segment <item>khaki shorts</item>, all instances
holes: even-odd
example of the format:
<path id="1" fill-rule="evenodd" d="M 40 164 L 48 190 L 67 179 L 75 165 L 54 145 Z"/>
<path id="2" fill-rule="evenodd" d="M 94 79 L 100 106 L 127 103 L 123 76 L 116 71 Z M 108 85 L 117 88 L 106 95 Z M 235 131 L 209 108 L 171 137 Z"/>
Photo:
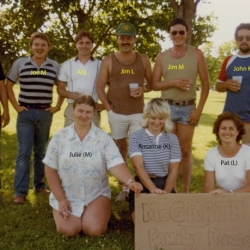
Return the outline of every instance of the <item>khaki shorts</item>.
<path id="1" fill-rule="evenodd" d="M 111 110 L 107 112 L 109 125 L 110 125 L 111 133 L 111 137 L 116 140 L 129 137 L 128 136 L 128 133 L 131 134 L 136 131 L 142 128 L 139 124 L 139 122 L 142 118 L 142 114 L 123 115 L 115 113 Z"/>
<path id="2" fill-rule="evenodd" d="M 242 142 L 243 144 L 247 144 L 250 145 L 250 122 L 244 122 L 245 129 L 246 133 L 247 134 L 243 135 Z"/>
<path id="3" fill-rule="evenodd" d="M 64 127 L 71 125 L 74 121 L 73 110 L 73 103 L 68 103 L 68 105 L 65 110 L 64 113 L 65 120 Z M 100 113 L 99 115 L 97 111 L 96 110 L 94 116 L 93 120 L 94 124 L 98 127 L 100 127 Z"/>

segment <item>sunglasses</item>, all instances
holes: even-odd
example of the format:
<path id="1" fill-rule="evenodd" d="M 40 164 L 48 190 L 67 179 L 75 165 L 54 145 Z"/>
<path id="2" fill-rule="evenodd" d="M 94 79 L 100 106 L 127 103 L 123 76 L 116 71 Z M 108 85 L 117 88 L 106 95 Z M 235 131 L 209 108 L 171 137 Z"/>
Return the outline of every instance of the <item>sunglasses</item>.
<path id="1" fill-rule="evenodd" d="M 176 36 L 179 32 L 179 35 L 184 35 L 186 32 L 182 30 L 180 31 L 172 31 L 171 34 L 172 36 Z"/>
<path id="2" fill-rule="evenodd" d="M 246 41 L 250 41 L 250 36 L 239 36 L 235 39 L 240 42 L 244 40 L 244 37 Z"/>

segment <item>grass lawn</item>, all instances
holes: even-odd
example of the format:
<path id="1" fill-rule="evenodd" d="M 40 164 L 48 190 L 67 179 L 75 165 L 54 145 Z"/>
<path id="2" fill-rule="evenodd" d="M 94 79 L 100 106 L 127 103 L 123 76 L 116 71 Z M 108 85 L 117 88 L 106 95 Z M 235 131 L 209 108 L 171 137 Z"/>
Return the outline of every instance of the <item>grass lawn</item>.
<path id="1" fill-rule="evenodd" d="M 13 194 L 13 181 L 15 160 L 17 151 L 16 132 L 16 111 L 10 106 L 11 123 L 2 130 L 2 162 L 0 170 L 1 183 L 0 196 L 0 249 L 4 250 L 35 249 L 54 249 L 58 250 L 63 249 L 80 249 L 97 250 L 101 249 L 110 250 L 130 250 L 134 249 L 134 228 L 128 213 L 128 206 L 127 202 L 116 203 L 113 200 L 120 190 L 120 185 L 114 177 L 110 176 L 110 184 L 112 188 L 112 205 L 111 218 L 107 233 L 102 237 L 93 238 L 80 235 L 74 238 L 67 239 L 56 232 L 51 209 L 48 203 L 48 197 L 41 195 L 36 195 L 33 191 L 31 182 L 29 194 L 24 205 L 16 205 L 12 204 Z M 226 94 L 214 92 L 210 92 L 208 100 L 206 104 L 198 127 L 196 128 L 193 143 L 193 160 L 194 158 L 193 170 L 190 193 L 197 193 L 202 192 L 203 186 L 203 160 L 207 150 L 216 145 L 215 137 L 212 133 L 212 124 L 216 117 L 222 110 Z M 51 135 L 63 126 L 64 119 L 63 114 L 66 103 L 64 103 L 62 110 L 55 114 L 51 131 Z M 106 112 L 103 111 L 101 127 L 109 133 L 109 129 Z M 161 95 L 157 92 L 146 93 L 145 102 L 152 98 Z M 181 182 L 179 178 L 177 184 L 177 189 L 181 191 Z M 16 94 L 19 87 L 15 87 Z M 32 170 L 31 172 L 31 179 L 32 181 Z M 54 100 L 57 99 L 55 94 Z M 132 172 L 131 163 L 130 168 Z"/>

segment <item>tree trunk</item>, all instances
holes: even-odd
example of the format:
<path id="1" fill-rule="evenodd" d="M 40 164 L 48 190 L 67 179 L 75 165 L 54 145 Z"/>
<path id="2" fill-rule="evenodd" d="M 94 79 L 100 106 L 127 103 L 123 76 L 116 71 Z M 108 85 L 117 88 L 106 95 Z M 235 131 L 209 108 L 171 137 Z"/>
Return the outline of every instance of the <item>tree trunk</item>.
<path id="1" fill-rule="evenodd" d="M 179 0 L 169 0 L 169 1 L 171 5 L 174 10 L 176 17 L 180 17 L 185 19 L 187 23 L 189 28 L 189 32 L 188 37 L 186 43 L 189 45 L 191 45 L 192 37 L 192 21 L 195 17 L 197 6 L 199 4 L 200 0 L 195 0 L 197 1 L 191 0 L 181 0 L 179 4 L 178 1 Z"/>

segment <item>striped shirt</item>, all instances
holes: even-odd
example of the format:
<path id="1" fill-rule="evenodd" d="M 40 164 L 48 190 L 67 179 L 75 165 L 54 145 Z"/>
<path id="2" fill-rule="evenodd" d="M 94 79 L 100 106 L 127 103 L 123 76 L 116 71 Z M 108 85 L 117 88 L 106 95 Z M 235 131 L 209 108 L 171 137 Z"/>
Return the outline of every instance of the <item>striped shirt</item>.
<path id="1" fill-rule="evenodd" d="M 13 64 L 6 78 L 15 84 L 19 79 L 20 85 L 20 91 L 18 99 L 19 103 L 28 104 L 51 104 L 52 102 L 53 87 L 57 78 L 58 73 L 60 67 L 58 63 L 48 58 L 44 62 L 39 68 L 36 63 L 32 60 L 30 56 L 26 57 L 22 57 L 16 60 Z"/>
<path id="2" fill-rule="evenodd" d="M 179 143 L 177 136 L 171 133 L 164 133 L 166 132 L 161 133 L 156 137 L 150 133 L 147 129 L 140 129 L 132 134 L 130 137 L 129 146 L 129 154 L 131 158 L 136 155 L 142 155 L 144 167 L 147 173 L 155 175 L 161 177 L 168 175 L 169 162 L 180 162 L 181 157 L 181 153 Z"/>

